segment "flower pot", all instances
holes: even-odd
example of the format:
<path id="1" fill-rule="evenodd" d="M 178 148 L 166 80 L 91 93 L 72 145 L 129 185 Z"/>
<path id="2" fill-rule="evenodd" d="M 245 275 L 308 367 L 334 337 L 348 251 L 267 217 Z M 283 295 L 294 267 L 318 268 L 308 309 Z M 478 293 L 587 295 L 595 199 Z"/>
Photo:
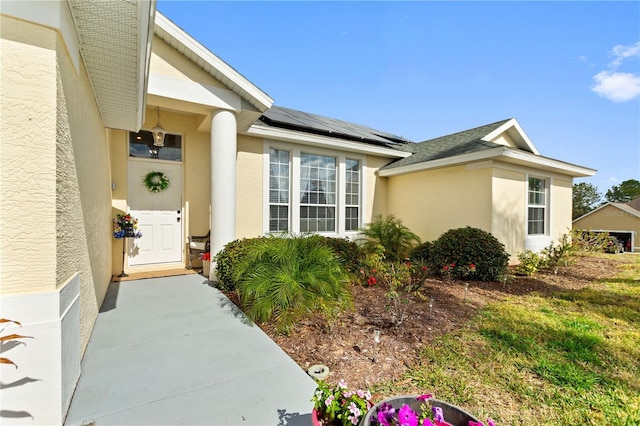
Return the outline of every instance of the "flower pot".
<path id="1" fill-rule="evenodd" d="M 207 277 L 210 275 L 210 261 L 208 260 L 204 260 L 202 261 L 203 269 L 203 275 Z"/>
<path id="2" fill-rule="evenodd" d="M 320 426 L 322 425 L 319 418 L 318 417 L 318 413 L 314 407 L 311 414 L 312 425 L 315 426 Z"/>
<path id="3" fill-rule="evenodd" d="M 384 403 L 391 404 L 396 410 L 400 408 L 405 404 L 409 405 L 419 415 L 422 411 L 420 407 L 424 404 L 430 408 L 434 406 L 442 409 L 445 422 L 452 426 L 468 426 L 469 421 L 474 421 L 476 422 L 480 421 L 470 414 L 458 407 L 449 403 L 435 399 L 429 399 L 425 401 L 420 401 L 417 396 L 399 396 L 386 399 L 380 402 L 370 409 L 360 423 L 361 426 L 369 426 L 372 418 L 376 418 L 378 408 Z"/>

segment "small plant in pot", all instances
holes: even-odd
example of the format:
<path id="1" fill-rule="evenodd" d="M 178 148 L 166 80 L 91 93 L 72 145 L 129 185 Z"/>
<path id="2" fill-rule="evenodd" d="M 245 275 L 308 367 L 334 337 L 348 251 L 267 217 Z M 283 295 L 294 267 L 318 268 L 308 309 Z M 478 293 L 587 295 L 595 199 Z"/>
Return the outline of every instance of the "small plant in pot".
<path id="1" fill-rule="evenodd" d="M 371 396 L 370 392 L 359 389 L 357 390 L 349 390 L 344 379 L 341 379 L 334 387 L 321 380 L 317 380 L 318 386 L 313 397 L 314 407 L 312 415 L 312 424 L 315 426 L 325 425 L 338 426 L 357 425 L 372 407 Z"/>

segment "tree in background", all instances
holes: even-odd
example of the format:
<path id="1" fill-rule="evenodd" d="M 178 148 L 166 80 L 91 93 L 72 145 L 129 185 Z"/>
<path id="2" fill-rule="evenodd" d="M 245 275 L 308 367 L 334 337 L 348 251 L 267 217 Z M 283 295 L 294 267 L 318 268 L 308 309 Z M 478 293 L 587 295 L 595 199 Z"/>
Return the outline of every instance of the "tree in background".
<path id="1" fill-rule="evenodd" d="M 589 183 L 582 182 L 573 185 L 573 200 L 572 219 L 575 219 L 584 215 L 595 209 L 602 201 L 602 197 L 595 186 Z"/>
<path id="2" fill-rule="evenodd" d="M 640 197 L 640 181 L 634 179 L 630 179 L 625 181 L 618 185 L 615 185 L 607 191 L 605 197 L 607 201 L 612 202 L 620 202 L 625 203 L 634 199 Z"/>

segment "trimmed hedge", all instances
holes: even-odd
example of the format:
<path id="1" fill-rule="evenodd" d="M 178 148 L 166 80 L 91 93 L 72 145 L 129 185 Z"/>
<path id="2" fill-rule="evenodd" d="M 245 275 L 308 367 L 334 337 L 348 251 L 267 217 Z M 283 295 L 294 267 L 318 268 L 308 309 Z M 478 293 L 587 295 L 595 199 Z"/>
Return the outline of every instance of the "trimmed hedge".
<path id="1" fill-rule="evenodd" d="M 485 281 L 495 281 L 506 274 L 509 256 L 505 249 L 504 245 L 488 232 L 477 228 L 467 227 L 463 228 L 452 229 L 444 233 L 434 242 L 428 262 L 431 272 L 442 276 L 447 275 L 454 279 L 465 279 Z"/>

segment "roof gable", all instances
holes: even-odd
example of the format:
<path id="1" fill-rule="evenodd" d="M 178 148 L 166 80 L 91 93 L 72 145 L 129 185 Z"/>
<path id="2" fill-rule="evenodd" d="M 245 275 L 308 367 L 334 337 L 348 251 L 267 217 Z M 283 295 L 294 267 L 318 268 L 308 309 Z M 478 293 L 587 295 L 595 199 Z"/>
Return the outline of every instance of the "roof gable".
<path id="1" fill-rule="evenodd" d="M 274 103 L 271 98 L 232 67 L 217 56 L 160 13 L 156 11 L 155 28 L 155 34 L 168 44 L 200 67 L 229 89 L 240 96 L 243 100 L 261 112 L 265 111 Z"/>
<path id="2" fill-rule="evenodd" d="M 640 210 L 636 210 L 636 209 L 628 205 L 628 203 L 607 202 L 602 205 L 587 213 L 573 220 L 573 224 L 574 223 L 603 209 L 607 207 L 613 207 L 623 211 L 630 214 L 630 215 L 635 216 L 640 218 Z M 632 201 L 636 201 L 640 199 L 632 200 Z"/>

